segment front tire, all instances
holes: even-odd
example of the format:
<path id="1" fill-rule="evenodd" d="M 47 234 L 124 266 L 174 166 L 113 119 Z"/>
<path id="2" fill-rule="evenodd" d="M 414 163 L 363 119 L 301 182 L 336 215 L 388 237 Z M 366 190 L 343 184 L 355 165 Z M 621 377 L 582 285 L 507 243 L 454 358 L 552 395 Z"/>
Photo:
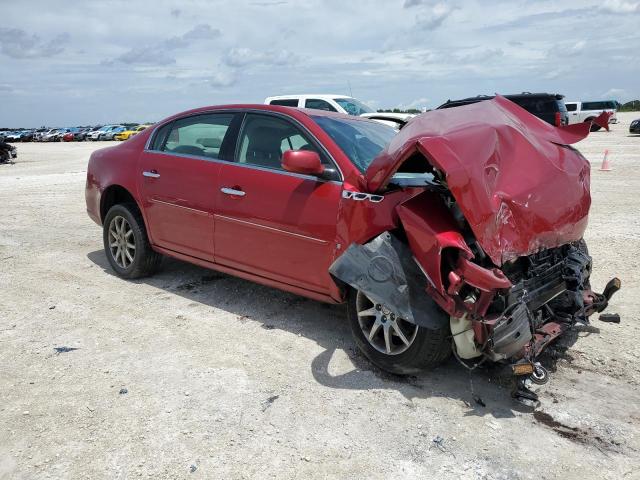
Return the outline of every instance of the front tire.
<path id="1" fill-rule="evenodd" d="M 424 328 L 397 317 L 384 306 L 374 302 L 361 292 L 351 289 L 348 298 L 348 317 L 354 339 L 361 352 L 374 364 L 383 370 L 398 375 L 411 375 L 432 368 L 445 361 L 451 353 L 450 329 L 448 321 L 444 322 L 443 326 L 436 330 Z"/>
<path id="2" fill-rule="evenodd" d="M 139 278 L 151 275 L 158 269 L 162 256 L 153 250 L 149 242 L 141 213 L 135 204 L 117 204 L 110 208 L 103 223 L 103 238 L 105 253 L 110 264 L 116 274 L 122 278 L 131 279 Z"/>

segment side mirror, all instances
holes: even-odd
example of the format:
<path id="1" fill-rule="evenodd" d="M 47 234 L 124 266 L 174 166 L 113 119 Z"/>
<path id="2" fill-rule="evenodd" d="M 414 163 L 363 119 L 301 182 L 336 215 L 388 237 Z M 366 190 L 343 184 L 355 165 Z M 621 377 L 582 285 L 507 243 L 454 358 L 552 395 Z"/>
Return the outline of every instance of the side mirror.
<path id="1" fill-rule="evenodd" d="M 321 162 L 320 157 L 317 152 L 306 150 L 288 150 L 283 153 L 281 164 L 284 170 L 295 173 L 320 176 L 324 173 L 324 167 Z"/>

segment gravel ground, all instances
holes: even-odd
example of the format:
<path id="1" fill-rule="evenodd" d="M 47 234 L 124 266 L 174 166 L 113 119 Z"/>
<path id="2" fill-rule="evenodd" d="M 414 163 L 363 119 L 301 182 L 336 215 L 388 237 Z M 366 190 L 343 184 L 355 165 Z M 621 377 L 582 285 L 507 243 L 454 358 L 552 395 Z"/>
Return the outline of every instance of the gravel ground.
<path id="1" fill-rule="evenodd" d="M 592 163 L 593 205 L 587 239 L 595 264 L 593 284 L 599 289 L 615 274 L 624 284 L 608 310 L 622 315 L 620 325 L 597 322 L 564 339 L 545 359 L 554 371 L 550 383 L 538 389 L 543 406 L 535 414 L 517 408 L 490 371 L 469 374 L 453 360 L 433 372 L 403 380 L 372 368 L 353 348 L 343 306 L 328 306 L 170 259 L 156 277 L 130 283 L 112 275 L 102 249 L 101 231 L 85 214 L 84 187 L 87 156 L 105 143 L 20 144 L 17 164 L 0 166 L 0 479 L 69 478 L 294 478 L 617 479 L 640 478 L 639 346 L 640 268 L 640 138 L 627 135 L 633 114 L 621 114 L 611 133 L 597 132 L 577 146 Z M 609 149 L 613 171 L 598 171 L 605 147 Z M 486 406 L 473 401 L 472 388 Z"/>

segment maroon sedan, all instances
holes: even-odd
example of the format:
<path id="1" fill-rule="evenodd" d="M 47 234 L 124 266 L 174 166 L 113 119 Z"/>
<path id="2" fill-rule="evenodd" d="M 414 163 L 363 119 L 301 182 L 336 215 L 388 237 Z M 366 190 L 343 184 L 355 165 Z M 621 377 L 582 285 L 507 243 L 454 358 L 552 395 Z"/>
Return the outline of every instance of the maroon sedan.
<path id="1" fill-rule="evenodd" d="M 413 119 L 399 133 L 381 123 L 327 112 L 262 105 L 237 105 L 201 108 L 169 117 L 120 145 L 95 151 L 89 162 L 86 190 L 87 213 L 103 228 L 104 247 L 111 266 L 123 279 L 151 275 L 166 255 L 325 302 L 345 303 L 356 344 L 375 365 L 398 374 L 412 373 L 444 361 L 452 351 L 468 367 L 486 360 L 509 363 L 516 377 L 514 396 L 524 401 L 536 399 L 521 380 L 546 381 L 546 372 L 535 359 L 545 346 L 568 329 L 606 307 L 609 298 L 620 286 L 615 278 L 600 295 L 590 290 L 589 277 L 592 263 L 583 239 L 590 203 L 588 162 L 569 145 L 587 136 L 589 125 L 554 128 L 502 97 L 455 109 L 433 111 Z"/>

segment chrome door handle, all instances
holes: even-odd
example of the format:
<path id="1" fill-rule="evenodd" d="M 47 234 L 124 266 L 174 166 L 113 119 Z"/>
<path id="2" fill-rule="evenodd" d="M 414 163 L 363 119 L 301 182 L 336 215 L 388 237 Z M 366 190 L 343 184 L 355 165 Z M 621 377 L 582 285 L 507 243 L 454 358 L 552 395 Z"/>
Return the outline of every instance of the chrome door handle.
<path id="1" fill-rule="evenodd" d="M 239 196 L 241 197 L 246 195 L 246 192 L 242 191 L 243 190 L 238 190 L 226 187 L 222 187 L 224 188 L 221 188 L 221 192 L 227 195 Z"/>
<path id="2" fill-rule="evenodd" d="M 160 176 L 160 174 L 155 171 L 143 171 L 143 173 L 142 173 L 144 177 L 155 178 L 159 178 Z"/>

